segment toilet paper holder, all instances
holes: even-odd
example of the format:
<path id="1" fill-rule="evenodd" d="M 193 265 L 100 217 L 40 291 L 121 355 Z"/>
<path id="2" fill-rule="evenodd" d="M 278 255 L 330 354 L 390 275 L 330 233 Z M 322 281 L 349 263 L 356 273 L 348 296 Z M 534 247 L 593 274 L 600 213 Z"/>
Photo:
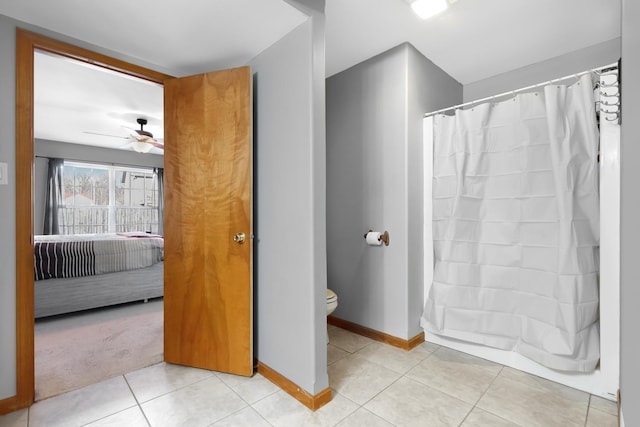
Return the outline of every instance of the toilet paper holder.
<path id="1" fill-rule="evenodd" d="M 389 244 L 389 235 L 388 231 L 384 231 L 384 233 L 381 233 L 379 237 L 379 241 L 382 241 L 387 247 Z M 364 238 L 366 239 L 368 233 L 373 232 L 372 228 L 371 230 L 370 228 L 368 232 L 364 234 Z"/>

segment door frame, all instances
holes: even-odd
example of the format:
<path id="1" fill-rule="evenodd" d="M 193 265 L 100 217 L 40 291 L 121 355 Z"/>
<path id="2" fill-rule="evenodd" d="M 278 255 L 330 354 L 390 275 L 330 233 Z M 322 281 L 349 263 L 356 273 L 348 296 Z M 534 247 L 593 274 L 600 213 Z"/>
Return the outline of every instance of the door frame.
<path id="1" fill-rule="evenodd" d="M 16 174 L 15 178 L 16 186 L 16 367 L 16 396 L 3 401 L 11 411 L 27 407 L 33 403 L 35 394 L 34 305 L 33 244 L 33 207 L 34 133 L 33 129 L 34 117 L 34 54 L 36 50 L 45 51 L 160 84 L 172 76 L 136 65 L 83 48 L 18 28 L 16 32 L 16 130 Z"/>

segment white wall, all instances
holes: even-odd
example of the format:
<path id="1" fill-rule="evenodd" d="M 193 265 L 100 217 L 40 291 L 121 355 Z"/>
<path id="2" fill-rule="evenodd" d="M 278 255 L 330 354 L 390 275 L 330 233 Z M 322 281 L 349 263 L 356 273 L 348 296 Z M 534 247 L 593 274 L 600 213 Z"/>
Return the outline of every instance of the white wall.
<path id="1" fill-rule="evenodd" d="M 256 162 L 255 181 L 255 256 L 256 280 L 257 358 L 311 394 L 316 394 L 329 386 L 326 365 L 326 296 L 326 238 L 325 227 L 324 52 L 324 16 L 318 13 L 250 62 L 254 72 L 255 116 L 254 128 L 256 132 L 254 156 Z"/>
<path id="2" fill-rule="evenodd" d="M 468 102 L 494 95 L 540 83 L 617 62 L 620 57 L 620 37 L 605 42 L 541 62 L 532 64 L 512 71 L 487 78 L 464 86 L 464 102 Z"/>
<path id="3" fill-rule="evenodd" d="M 403 44 L 327 79 L 327 219 L 328 251 L 328 285 L 338 294 L 338 307 L 333 316 L 403 339 L 409 339 L 421 332 L 419 321 L 422 309 L 423 276 L 422 253 L 422 117 L 428 110 L 441 108 L 461 102 L 462 86 L 420 54 L 410 44 Z M 366 247 L 363 236 L 369 228 L 390 233 L 390 246 Z"/>
<path id="4" fill-rule="evenodd" d="M 638 266 L 640 231 L 638 223 L 640 216 L 640 193 L 637 186 L 640 181 L 640 120 L 640 82 L 637 77 L 640 73 L 640 5 L 637 0 L 622 0 L 622 126 L 621 149 L 621 318 L 621 401 L 625 425 L 630 426 L 640 426 L 640 339 L 638 328 L 640 321 L 640 270 Z"/>

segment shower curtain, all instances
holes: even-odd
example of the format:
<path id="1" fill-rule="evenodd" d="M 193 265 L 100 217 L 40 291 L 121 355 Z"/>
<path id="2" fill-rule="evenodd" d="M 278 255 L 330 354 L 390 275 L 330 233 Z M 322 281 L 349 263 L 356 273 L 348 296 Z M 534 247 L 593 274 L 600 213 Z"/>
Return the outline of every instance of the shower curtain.
<path id="1" fill-rule="evenodd" d="M 507 101 L 482 104 L 468 110 L 457 110 L 455 116 L 434 116 L 433 189 L 433 222 L 434 268 L 433 279 L 421 323 L 426 332 L 515 352 L 553 369 L 585 372 L 594 370 L 599 359 L 598 290 L 599 243 L 598 134 L 591 77 L 586 74 L 571 86 L 548 85 L 540 92 L 521 94 Z"/>

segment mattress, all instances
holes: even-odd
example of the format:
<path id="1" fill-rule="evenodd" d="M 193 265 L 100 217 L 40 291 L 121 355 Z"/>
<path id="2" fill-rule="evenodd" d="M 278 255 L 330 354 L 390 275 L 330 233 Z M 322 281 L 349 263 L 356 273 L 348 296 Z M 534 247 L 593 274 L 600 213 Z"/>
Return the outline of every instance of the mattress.
<path id="1" fill-rule="evenodd" d="M 162 261 L 164 256 L 164 241 L 161 236 L 142 233 L 120 233 L 116 234 L 49 235 L 45 236 L 34 236 L 34 270 L 35 280 L 43 280 L 55 278 L 65 278 L 91 276 L 115 272 L 132 270 L 148 267 Z"/>

